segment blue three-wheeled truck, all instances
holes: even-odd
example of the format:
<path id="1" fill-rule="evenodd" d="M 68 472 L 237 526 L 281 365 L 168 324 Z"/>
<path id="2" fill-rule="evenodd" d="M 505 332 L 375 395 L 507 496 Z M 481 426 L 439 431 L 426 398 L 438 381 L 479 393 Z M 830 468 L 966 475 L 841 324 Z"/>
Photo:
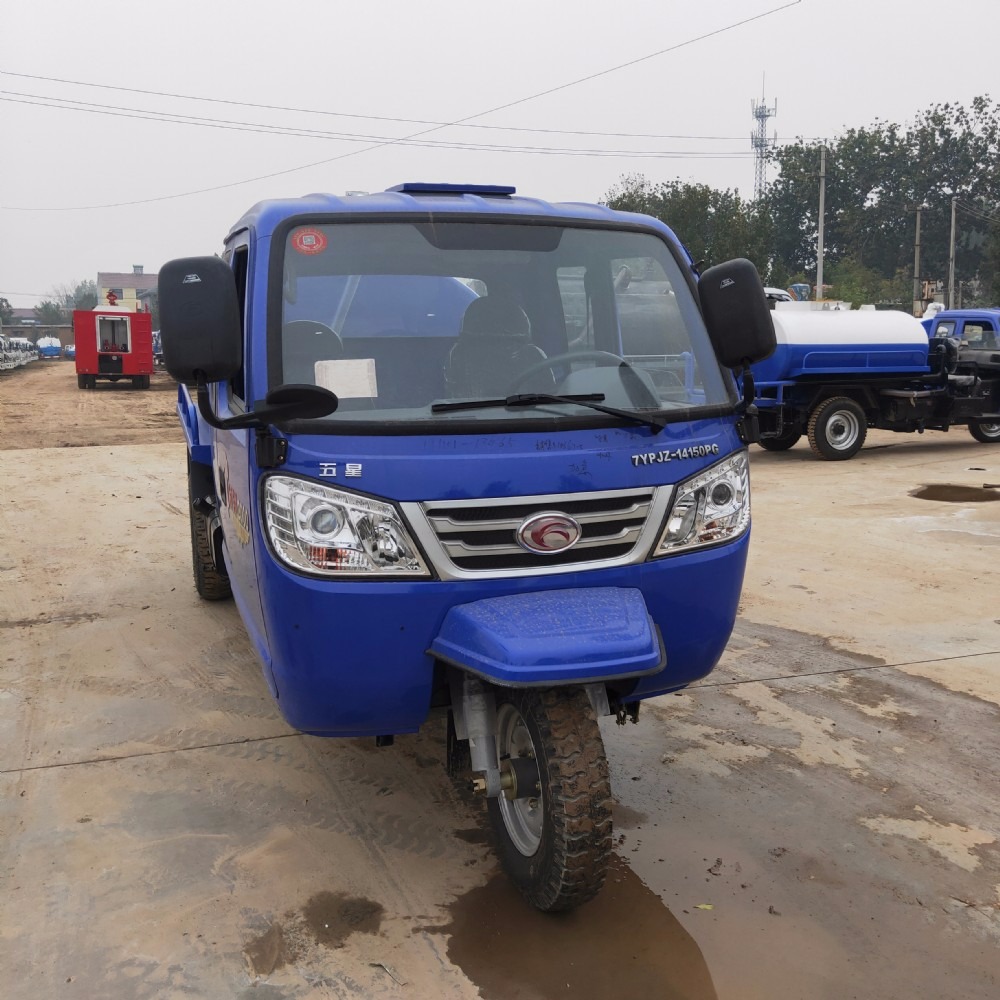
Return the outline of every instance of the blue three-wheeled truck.
<path id="1" fill-rule="evenodd" d="M 743 259 L 699 272 L 671 230 L 655 219 L 582 204 L 554 204 L 516 196 L 512 187 L 406 183 L 379 195 L 266 201 L 254 206 L 229 232 L 222 255 L 173 260 L 159 272 L 159 294 L 165 366 L 180 383 L 178 410 L 186 434 L 195 586 L 205 599 L 234 597 L 277 704 L 291 726 L 322 736 L 374 736 L 381 745 L 418 730 L 434 710 L 448 712 L 447 763 L 485 797 L 503 866 L 525 897 L 542 910 L 568 909 L 592 898 L 602 885 L 611 848 L 611 790 L 598 718 L 636 719 L 641 700 L 683 688 L 715 667 L 733 628 L 749 544 L 750 508 L 747 442 L 756 439 L 752 384 L 738 392 L 735 377 L 774 350 L 774 330 L 757 271 Z"/>

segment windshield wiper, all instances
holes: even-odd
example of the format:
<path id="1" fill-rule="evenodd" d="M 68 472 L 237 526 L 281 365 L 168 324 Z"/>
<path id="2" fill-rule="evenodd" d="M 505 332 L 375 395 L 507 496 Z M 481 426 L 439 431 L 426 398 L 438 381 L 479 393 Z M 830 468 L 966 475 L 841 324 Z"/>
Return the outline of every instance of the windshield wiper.
<path id="1" fill-rule="evenodd" d="M 430 407 L 433 413 L 497 407 L 528 407 L 548 403 L 571 404 L 580 405 L 648 427 L 657 432 L 664 428 L 666 421 L 661 417 L 642 415 L 638 413 L 607 406 L 601 404 L 606 396 L 602 393 L 559 395 L 543 393 L 526 393 L 497 398 L 436 403 Z"/>

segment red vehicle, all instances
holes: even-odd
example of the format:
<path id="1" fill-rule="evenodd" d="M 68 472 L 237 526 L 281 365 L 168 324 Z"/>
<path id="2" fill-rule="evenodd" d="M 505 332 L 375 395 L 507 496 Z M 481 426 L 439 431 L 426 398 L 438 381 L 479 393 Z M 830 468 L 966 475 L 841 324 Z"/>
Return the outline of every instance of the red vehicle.
<path id="1" fill-rule="evenodd" d="M 73 322 L 76 351 L 76 368 L 79 389 L 95 389 L 98 378 L 115 382 L 129 378 L 133 389 L 148 389 L 154 368 L 152 342 L 152 316 L 148 313 L 137 313 L 114 307 L 104 307 L 89 311 L 73 311 Z"/>

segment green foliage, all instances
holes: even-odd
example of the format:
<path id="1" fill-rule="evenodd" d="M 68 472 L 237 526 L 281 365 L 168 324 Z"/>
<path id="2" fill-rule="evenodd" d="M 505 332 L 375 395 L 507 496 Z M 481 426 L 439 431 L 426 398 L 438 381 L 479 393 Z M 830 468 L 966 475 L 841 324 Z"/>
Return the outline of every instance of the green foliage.
<path id="1" fill-rule="evenodd" d="M 976 304 L 1000 304 L 1000 225 L 994 225 L 984 251 L 984 282 L 985 288 L 981 291 L 987 300 Z"/>
<path id="2" fill-rule="evenodd" d="M 677 181 L 655 185 L 641 175 L 630 175 L 622 178 L 603 200 L 613 209 L 647 214 L 656 217 L 671 227 L 686 246 L 696 261 L 704 261 L 707 267 L 735 257 L 746 257 L 754 262 L 767 281 L 769 251 L 771 239 L 769 218 L 752 202 L 743 200 L 737 191 L 720 191 L 703 184 L 690 184 Z"/>
<path id="3" fill-rule="evenodd" d="M 34 315 L 38 322 L 43 325 L 49 326 L 62 324 L 66 322 L 66 315 L 63 307 L 60 303 L 50 300 L 46 300 L 34 308 Z"/>
<path id="4" fill-rule="evenodd" d="M 865 266 L 853 258 L 846 258 L 824 269 L 824 284 L 827 288 L 825 297 L 851 302 L 855 308 L 863 304 L 889 305 L 906 311 L 910 310 L 912 298 L 912 282 L 907 274 L 901 273 L 890 279 L 884 278 L 873 269 Z"/>
<path id="5" fill-rule="evenodd" d="M 0 297 L 0 327 L 9 326 L 13 321 L 13 308 L 9 301 L 5 297 Z"/>
<path id="6" fill-rule="evenodd" d="M 877 121 L 869 127 L 851 129 L 827 146 L 826 163 L 825 266 L 849 259 L 890 281 L 902 271 L 912 279 L 916 208 L 921 207 L 921 278 L 947 279 L 952 198 L 959 198 L 956 232 L 956 272 L 959 280 L 971 281 L 985 267 L 990 225 L 987 218 L 1000 204 L 1000 108 L 988 97 L 978 97 L 969 110 L 958 104 L 937 104 L 905 126 Z M 771 156 L 780 169 L 779 178 L 770 186 L 765 200 L 775 226 L 775 268 L 816 273 L 820 144 L 800 141 L 775 151 Z"/>
<path id="7" fill-rule="evenodd" d="M 877 120 L 870 126 L 850 129 L 825 146 L 824 283 L 836 286 L 827 294 L 857 302 L 893 301 L 908 309 L 912 294 L 916 209 L 921 208 L 921 279 L 947 281 L 952 203 L 956 199 L 956 280 L 966 292 L 965 302 L 1000 304 L 1000 106 L 988 96 L 974 98 L 969 107 L 947 103 L 934 105 L 904 125 Z M 656 184 L 639 175 L 624 177 L 604 199 L 612 208 L 651 214 L 670 226 L 696 258 L 711 264 L 739 255 L 753 260 L 766 283 L 785 287 L 797 276 L 816 284 L 821 144 L 800 140 L 770 153 L 778 175 L 759 204 L 742 200 L 737 192 L 677 181 Z"/>

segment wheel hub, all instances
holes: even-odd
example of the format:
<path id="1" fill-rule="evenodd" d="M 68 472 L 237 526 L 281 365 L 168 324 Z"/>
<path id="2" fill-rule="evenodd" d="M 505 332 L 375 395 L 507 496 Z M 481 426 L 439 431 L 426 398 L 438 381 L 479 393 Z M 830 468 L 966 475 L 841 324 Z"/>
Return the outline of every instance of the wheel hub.
<path id="1" fill-rule="evenodd" d="M 851 447 L 857 439 L 859 431 L 858 422 L 852 414 L 842 412 L 835 414 L 828 424 L 828 436 L 832 445 L 838 449 L 845 449 Z"/>
<path id="2" fill-rule="evenodd" d="M 514 846 L 525 858 L 535 854 L 541 844 L 543 821 L 543 798 L 538 787 L 538 770 L 535 762 L 536 752 L 529 730 L 519 711 L 511 704 L 505 703 L 497 708 L 497 746 L 502 775 L 510 775 L 514 783 L 513 794 L 517 796 L 520 785 L 522 795 L 529 790 L 532 797 L 509 797 L 508 789 L 496 800 L 506 829 Z"/>

